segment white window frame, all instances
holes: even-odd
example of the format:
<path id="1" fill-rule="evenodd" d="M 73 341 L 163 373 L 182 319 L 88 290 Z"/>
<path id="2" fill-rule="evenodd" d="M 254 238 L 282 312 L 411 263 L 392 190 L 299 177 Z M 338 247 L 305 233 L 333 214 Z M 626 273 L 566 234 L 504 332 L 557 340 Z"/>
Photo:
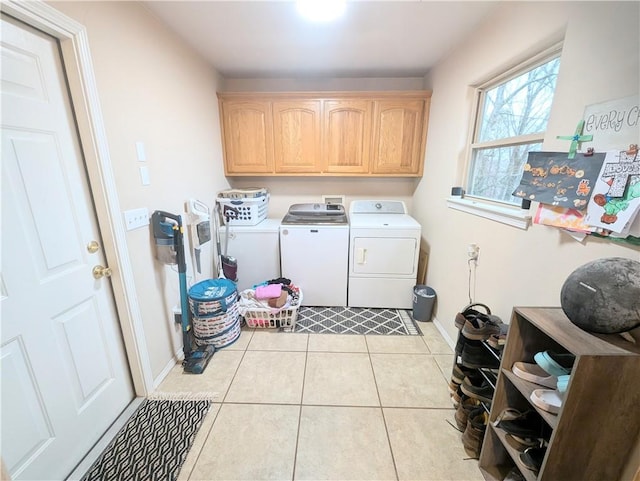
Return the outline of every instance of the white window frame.
<path id="1" fill-rule="evenodd" d="M 484 93 L 489 90 L 545 63 L 555 58 L 560 58 L 562 50 L 562 43 L 560 42 L 490 79 L 472 87 L 474 91 L 474 100 L 466 152 L 466 160 L 462 174 L 464 186 L 468 185 L 471 163 L 475 149 L 498 147 L 506 147 L 523 144 L 536 143 L 543 143 L 546 132 L 541 132 L 502 139 L 480 142 L 475 141 L 482 121 Z M 453 196 L 447 200 L 448 207 L 526 230 L 531 223 L 531 214 L 529 210 L 504 202 L 465 194 L 465 197 Z"/>

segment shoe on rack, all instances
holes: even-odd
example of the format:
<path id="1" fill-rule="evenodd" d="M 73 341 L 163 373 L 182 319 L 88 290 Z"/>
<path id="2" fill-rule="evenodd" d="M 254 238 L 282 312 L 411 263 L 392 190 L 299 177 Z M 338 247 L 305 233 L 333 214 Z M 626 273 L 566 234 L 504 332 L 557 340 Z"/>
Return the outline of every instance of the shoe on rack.
<path id="1" fill-rule="evenodd" d="M 575 360 L 575 355 L 568 353 L 561 353 L 559 354 L 552 351 L 543 351 L 535 354 L 534 357 L 535 362 L 545 371 L 549 374 L 557 377 L 558 376 L 566 375 L 570 374 Z"/>
<path id="2" fill-rule="evenodd" d="M 462 391 L 460 386 L 458 386 L 456 390 L 451 392 L 450 395 L 452 403 L 454 408 L 457 408 L 462 398 L 467 396 L 462 392 Z"/>
<path id="3" fill-rule="evenodd" d="M 475 379 L 466 377 L 461 385 L 462 392 L 468 396 L 490 404 L 493 398 L 494 391 L 494 387 L 489 384 L 481 375 L 480 379 Z"/>
<path id="4" fill-rule="evenodd" d="M 456 424 L 460 432 L 464 432 L 466 428 L 469 414 L 474 409 L 480 406 L 480 401 L 462 394 L 461 400 L 458 405 L 454 416 Z"/>
<path id="5" fill-rule="evenodd" d="M 549 374 L 537 364 L 521 362 L 515 362 L 512 368 L 513 374 L 524 380 L 550 388 L 555 388 L 557 383 L 558 377 Z"/>
<path id="6" fill-rule="evenodd" d="M 506 343 L 507 334 L 500 333 L 498 334 L 493 334 L 487 339 L 487 343 L 493 348 L 500 351 L 503 349 Z"/>
<path id="7" fill-rule="evenodd" d="M 542 438 L 523 438 L 506 433 L 505 437 L 507 444 L 516 450 L 522 452 L 526 449 L 530 447 L 538 447 L 544 444 L 545 440 Z"/>
<path id="8" fill-rule="evenodd" d="M 457 356 L 461 356 L 464 348 L 464 345 L 469 341 L 460 333 L 459 332 L 457 339 L 454 351 Z"/>
<path id="9" fill-rule="evenodd" d="M 526 479 L 518 469 L 518 468 L 514 467 L 507 475 L 504 479 L 504 481 L 525 481 L 525 478 Z"/>
<path id="10" fill-rule="evenodd" d="M 530 394 L 530 399 L 532 403 L 541 409 L 552 414 L 558 414 L 563 401 L 562 396 L 557 390 L 547 389 L 536 389 Z"/>
<path id="11" fill-rule="evenodd" d="M 508 408 L 503 411 L 492 424 L 515 437 L 519 440 L 531 439 L 535 439 L 543 437 L 544 423 L 538 414 L 534 410 L 529 410 L 522 412 L 512 408 Z"/>
<path id="12" fill-rule="evenodd" d="M 491 311 L 489 307 L 484 304 L 478 303 L 473 303 L 468 305 L 460 312 L 456 314 L 454 322 L 455 326 L 458 330 L 462 330 L 467 319 L 473 318 L 479 314 L 483 314 L 472 307 L 481 307 L 485 311 L 485 315 L 491 315 Z"/>
<path id="13" fill-rule="evenodd" d="M 468 416 L 467 425 L 463 434 L 462 435 L 462 442 L 466 453 L 473 459 L 479 459 L 488 419 L 488 415 L 482 406 L 473 409 Z"/>
<path id="14" fill-rule="evenodd" d="M 532 448 L 527 448 L 524 452 L 519 455 L 520 459 L 526 468 L 537 473 L 542 465 L 546 451 L 546 447 L 536 447 Z"/>
<path id="15" fill-rule="evenodd" d="M 499 352 L 492 349 L 481 341 L 467 340 L 464 344 L 461 355 L 461 363 L 464 367 L 477 369 L 480 368 L 497 369 L 500 367 Z"/>
<path id="16" fill-rule="evenodd" d="M 479 314 L 477 316 L 467 319 L 461 331 L 462 334 L 465 338 L 473 340 L 487 340 L 492 335 L 501 333 L 501 326 L 493 321 L 487 315 Z"/>
<path id="17" fill-rule="evenodd" d="M 456 362 L 452 370 L 451 381 L 459 386 L 463 382 L 464 378 L 468 376 L 476 375 L 477 371 L 474 369 L 467 368 Z"/>

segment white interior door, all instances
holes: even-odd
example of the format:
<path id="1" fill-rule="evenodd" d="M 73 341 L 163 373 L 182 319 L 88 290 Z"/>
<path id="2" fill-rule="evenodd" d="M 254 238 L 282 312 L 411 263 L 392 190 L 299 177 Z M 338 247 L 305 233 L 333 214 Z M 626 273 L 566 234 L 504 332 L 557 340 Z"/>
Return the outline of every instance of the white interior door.
<path id="1" fill-rule="evenodd" d="M 102 246 L 92 254 L 86 246 L 92 241 L 101 242 L 69 100 L 57 42 L 45 34 L 3 17 L 1 34 L 2 146 L 2 195 L 0 293 L 2 313 L 1 327 L 2 459 L 13 479 L 64 479 L 133 398 L 133 390 L 110 285 L 108 278 L 93 279 L 92 267 L 105 264 Z"/>

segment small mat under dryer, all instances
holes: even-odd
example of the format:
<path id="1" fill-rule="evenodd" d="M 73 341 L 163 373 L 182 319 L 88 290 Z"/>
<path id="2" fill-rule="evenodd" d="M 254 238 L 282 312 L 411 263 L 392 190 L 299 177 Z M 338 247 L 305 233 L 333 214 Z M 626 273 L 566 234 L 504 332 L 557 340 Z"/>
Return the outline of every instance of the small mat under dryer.
<path id="1" fill-rule="evenodd" d="M 371 335 L 421 335 L 420 331 L 407 312 L 394 309 L 362 308 L 352 307 L 303 307 L 299 310 L 295 328 L 295 332 L 304 333 L 364 334 Z"/>

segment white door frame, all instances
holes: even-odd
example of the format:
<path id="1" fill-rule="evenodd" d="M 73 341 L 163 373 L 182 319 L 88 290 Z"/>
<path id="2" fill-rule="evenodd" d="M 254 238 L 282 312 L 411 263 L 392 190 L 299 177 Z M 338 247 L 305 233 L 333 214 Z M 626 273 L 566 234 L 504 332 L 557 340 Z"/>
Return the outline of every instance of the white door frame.
<path id="1" fill-rule="evenodd" d="M 153 390 L 153 376 L 144 333 L 142 316 L 137 298 L 132 267 L 130 261 L 110 155 L 89 48 L 87 32 L 84 26 L 40 0 L 27 2 L 10 0 L 2 0 L 2 11 L 58 39 L 60 43 L 65 72 L 67 76 L 83 154 L 102 238 L 107 263 L 114 270 L 111 279 L 116 306 L 135 392 L 137 396 L 145 396 Z"/>

